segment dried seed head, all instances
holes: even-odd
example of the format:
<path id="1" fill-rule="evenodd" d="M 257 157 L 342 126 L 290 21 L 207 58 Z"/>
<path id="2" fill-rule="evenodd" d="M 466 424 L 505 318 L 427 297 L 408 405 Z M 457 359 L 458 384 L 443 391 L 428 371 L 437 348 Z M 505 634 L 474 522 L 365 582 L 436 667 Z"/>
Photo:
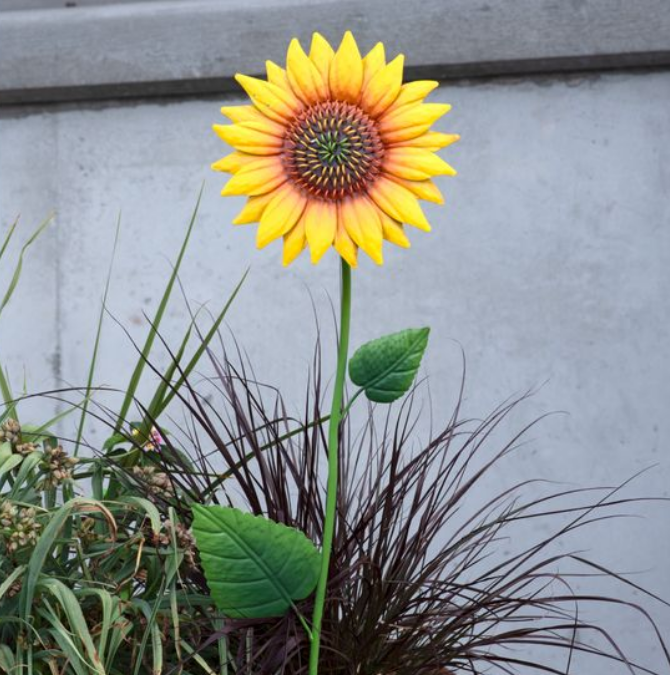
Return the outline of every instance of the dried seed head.
<path id="1" fill-rule="evenodd" d="M 78 461 L 78 458 L 69 457 L 61 445 L 54 448 L 46 444 L 44 450 L 44 456 L 40 465 L 43 471 L 47 474 L 42 484 L 42 488 L 55 487 L 64 482 L 72 479 L 72 469 Z"/>
<path id="2" fill-rule="evenodd" d="M 0 540 L 4 541 L 8 553 L 14 553 L 23 548 L 32 547 L 36 544 L 42 528 L 41 524 L 36 520 L 37 512 L 34 507 L 18 508 L 7 499 L 0 504 Z"/>
<path id="3" fill-rule="evenodd" d="M 14 418 L 7 418 L 0 426 L 0 442 L 7 442 L 14 443 L 19 439 L 21 430 L 20 424 Z"/>
<path id="4" fill-rule="evenodd" d="M 149 466 L 146 467 L 136 466 L 132 468 L 134 476 L 143 483 L 144 483 L 150 493 L 165 499 L 173 497 L 175 493 L 171 480 L 168 474 L 161 472 L 157 472 L 155 467 Z"/>
<path id="5" fill-rule="evenodd" d="M 15 451 L 25 457 L 26 456 L 36 451 L 38 448 L 36 444 L 29 442 L 25 442 L 27 443 L 22 443 L 15 445 Z"/>

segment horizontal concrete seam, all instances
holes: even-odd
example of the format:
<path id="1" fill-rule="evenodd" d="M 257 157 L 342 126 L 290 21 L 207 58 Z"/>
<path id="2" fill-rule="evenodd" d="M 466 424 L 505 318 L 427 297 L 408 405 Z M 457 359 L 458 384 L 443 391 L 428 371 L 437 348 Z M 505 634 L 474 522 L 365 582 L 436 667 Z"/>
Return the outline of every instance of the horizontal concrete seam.
<path id="1" fill-rule="evenodd" d="M 363 48 L 369 48 L 380 38 L 386 42 L 388 53 L 405 52 L 410 75 L 446 78 L 620 68 L 670 66 L 670 3 L 665 0 L 636 0 L 635 4 L 618 0 L 582 0 L 560 3 L 550 0 L 422 0 L 421 5 L 383 0 L 314 0 L 278 5 L 276 0 L 250 0 L 222 3 L 211 0 L 175 0 L 78 8 L 0 12 L 0 44 L 4 45 L 0 65 L 0 105 L 127 97 L 202 94 L 232 91 L 234 72 L 259 73 L 266 57 L 282 62 L 288 40 L 295 34 L 306 42 L 314 28 L 336 42 L 346 28 L 353 29 Z"/>

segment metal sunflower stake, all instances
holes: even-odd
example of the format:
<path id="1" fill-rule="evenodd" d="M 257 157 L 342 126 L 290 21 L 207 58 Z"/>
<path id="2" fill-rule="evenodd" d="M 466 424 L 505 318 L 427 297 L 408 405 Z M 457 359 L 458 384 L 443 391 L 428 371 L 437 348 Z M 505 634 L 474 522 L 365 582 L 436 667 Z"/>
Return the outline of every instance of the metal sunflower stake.
<path id="1" fill-rule="evenodd" d="M 233 124 L 213 126 L 215 131 L 235 151 L 212 165 L 213 169 L 234 174 L 222 191 L 222 195 L 245 195 L 249 198 L 234 224 L 258 223 L 257 242 L 259 249 L 283 237 L 283 265 L 288 265 L 309 245 L 312 263 L 317 263 L 332 245 L 341 258 L 341 286 L 338 358 L 328 429 L 328 475 L 321 551 L 303 533 L 270 520 L 227 507 L 195 506 L 193 529 L 212 596 L 220 610 L 230 618 L 264 618 L 283 614 L 315 591 L 312 621 L 298 615 L 311 643 L 309 673 L 318 673 L 323 618 L 336 516 L 339 435 L 347 364 L 351 381 L 373 402 L 390 403 L 403 395 L 412 384 L 428 341 L 428 328 L 410 329 L 365 343 L 348 362 L 351 303 L 351 269 L 356 267 L 359 248 L 381 265 L 383 239 L 404 248 L 410 247 L 404 225 L 431 231 L 418 199 L 443 204 L 443 197 L 431 179 L 437 175 L 455 175 L 455 170 L 434 153 L 458 140 L 459 136 L 429 130 L 432 124 L 451 109 L 449 105 L 423 102 L 438 83 L 433 81 L 402 82 L 404 56 L 400 55 L 388 63 L 381 42 L 362 58 L 352 33 L 346 32 L 337 51 L 316 32 L 308 55 L 295 38 L 288 48 L 286 69 L 267 61 L 267 81 L 241 75 L 235 76 L 253 104 L 221 108 Z"/>

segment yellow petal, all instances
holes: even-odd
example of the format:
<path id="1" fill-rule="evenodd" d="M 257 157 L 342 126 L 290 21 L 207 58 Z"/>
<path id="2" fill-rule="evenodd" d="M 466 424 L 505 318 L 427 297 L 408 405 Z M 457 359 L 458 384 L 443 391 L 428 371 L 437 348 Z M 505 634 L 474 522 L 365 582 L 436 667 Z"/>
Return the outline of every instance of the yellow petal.
<path id="1" fill-rule="evenodd" d="M 234 123 L 254 122 L 260 124 L 262 124 L 267 133 L 282 137 L 286 131 L 285 126 L 271 120 L 260 112 L 258 109 L 251 105 L 244 106 L 225 106 L 221 108 L 221 113 L 227 117 Z"/>
<path id="2" fill-rule="evenodd" d="M 244 88 L 254 104 L 264 115 L 280 123 L 290 120 L 301 107 L 301 103 L 295 96 L 276 85 L 266 81 L 244 75 L 238 74 L 234 77 L 240 85 Z"/>
<path id="3" fill-rule="evenodd" d="M 262 125 L 256 122 L 247 122 L 243 123 L 230 125 L 213 125 L 214 130 L 220 138 L 238 150 L 255 155 L 271 155 L 280 153 L 283 142 L 281 138 L 267 133 Z"/>
<path id="4" fill-rule="evenodd" d="M 305 222 L 306 234 L 310 249 L 312 263 L 316 264 L 328 249 L 334 242 L 337 226 L 337 209 L 335 205 L 319 200 L 310 200 L 306 206 L 303 218 Z"/>
<path id="5" fill-rule="evenodd" d="M 358 197 L 344 200 L 341 204 L 340 216 L 346 230 L 355 244 L 361 248 L 378 264 L 383 264 L 382 251 L 382 242 L 383 238 L 382 227 L 376 206 L 366 197 Z"/>
<path id="6" fill-rule="evenodd" d="M 456 175 L 456 170 L 430 150 L 412 147 L 393 147 L 388 149 L 385 155 L 383 167 L 384 171 L 405 179 L 418 181 L 423 180 L 439 175 Z"/>
<path id="7" fill-rule="evenodd" d="M 289 232 L 284 235 L 283 244 L 283 265 L 287 266 L 296 259 L 305 247 L 306 243 L 304 216 L 297 223 Z"/>
<path id="8" fill-rule="evenodd" d="M 232 177 L 221 192 L 222 196 L 241 195 L 257 196 L 272 191 L 284 183 L 287 178 L 283 166 L 276 156 L 261 158 L 249 163 Z"/>
<path id="9" fill-rule="evenodd" d="M 350 236 L 348 234 L 343 222 L 341 211 L 341 205 L 338 208 L 338 222 L 334 245 L 336 250 L 345 261 L 353 268 L 357 268 L 357 248 Z"/>
<path id="10" fill-rule="evenodd" d="M 388 143 L 394 143 L 415 138 L 426 132 L 434 122 L 450 110 L 451 106 L 447 104 L 426 104 L 420 103 L 405 105 L 391 113 L 387 113 L 380 119 L 379 128 L 384 141 Z"/>
<path id="11" fill-rule="evenodd" d="M 302 214 L 307 200 L 300 192 L 288 184 L 284 185 L 276 190 L 273 197 L 262 214 L 257 234 L 257 248 L 262 248 L 274 240 L 288 232 L 296 223 Z"/>
<path id="12" fill-rule="evenodd" d="M 380 176 L 369 190 L 369 194 L 376 204 L 393 219 L 403 223 L 407 223 L 425 231 L 430 231 L 430 226 L 423 213 L 414 194 L 406 188 L 386 177 Z"/>
<path id="13" fill-rule="evenodd" d="M 234 220 L 232 221 L 234 225 L 242 225 L 257 222 L 259 221 L 266 207 L 274 196 L 274 191 L 258 196 L 250 197 L 242 210 Z"/>
<path id="14" fill-rule="evenodd" d="M 437 186 L 430 180 L 412 181 L 414 180 L 406 180 L 393 176 L 393 180 L 411 191 L 414 195 L 423 200 L 439 204 L 444 204 L 444 198 Z"/>
<path id="15" fill-rule="evenodd" d="M 364 90 L 371 79 L 376 73 L 386 65 L 384 45 L 379 41 L 373 48 L 363 59 L 363 80 L 362 89 Z"/>
<path id="16" fill-rule="evenodd" d="M 423 134 L 415 138 L 394 143 L 391 147 L 418 147 L 433 151 L 437 151 L 446 147 L 460 140 L 460 135 L 456 134 L 449 134 L 432 131 L 428 131 Z"/>
<path id="17" fill-rule="evenodd" d="M 235 173 L 254 159 L 257 159 L 257 156 L 252 155 L 235 151 L 223 158 L 212 164 L 211 167 L 213 170 L 231 173 Z"/>
<path id="18" fill-rule="evenodd" d="M 350 31 L 347 31 L 331 63 L 329 78 L 329 82 L 331 94 L 334 99 L 356 103 L 360 96 L 363 77 L 363 65 L 360 53 L 354 38 Z"/>
<path id="19" fill-rule="evenodd" d="M 320 72 L 303 50 L 298 40 L 294 38 L 290 43 L 287 54 L 287 74 L 289 82 L 293 90 L 305 103 L 313 104 L 328 97 L 328 90 Z"/>
<path id="20" fill-rule="evenodd" d="M 383 242 L 383 231 L 380 216 L 380 210 L 373 201 L 366 196 L 362 196 L 353 201 L 354 210 L 358 219 L 361 224 L 364 240 L 363 250 L 379 265 L 383 264 L 382 246 Z"/>
<path id="21" fill-rule="evenodd" d="M 329 79 L 330 66 L 334 55 L 334 50 L 325 38 L 316 32 L 313 35 L 309 55 L 311 60 L 319 71 L 326 86 L 327 91 L 329 89 L 328 85 Z"/>
<path id="22" fill-rule="evenodd" d="M 391 62 L 380 70 L 373 76 L 368 84 L 364 85 L 361 100 L 361 106 L 373 117 L 377 117 L 383 113 L 396 99 L 400 90 L 402 81 L 404 59 L 404 55 L 399 55 Z"/>
<path id="23" fill-rule="evenodd" d="M 411 244 L 404 231 L 403 225 L 399 222 L 393 219 L 380 209 L 379 214 L 382 225 L 383 235 L 386 240 L 402 248 L 409 248 Z"/>
<path id="24" fill-rule="evenodd" d="M 251 106 L 248 107 L 255 111 L 251 114 L 243 114 L 247 118 L 235 123 L 251 129 L 257 130 L 272 136 L 283 139 L 286 131 L 286 127 L 267 118 Z M 220 127 L 221 125 L 215 125 Z"/>
<path id="25" fill-rule="evenodd" d="M 293 93 L 288 78 L 286 71 L 278 65 L 268 59 L 266 62 L 266 70 L 268 82 L 275 85 L 288 92 Z"/>
<path id="26" fill-rule="evenodd" d="M 243 105 L 241 106 L 224 106 L 220 108 L 221 113 L 230 119 L 234 123 L 250 121 L 254 120 L 260 114 L 254 106 L 248 105 Z"/>
<path id="27" fill-rule="evenodd" d="M 353 200 L 350 198 L 342 201 L 339 205 L 339 220 L 346 230 L 349 235 L 356 245 L 360 247 L 364 239 L 360 224 L 353 209 Z"/>
<path id="28" fill-rule="evenodd" d="M 432 91 L 438 86 L 438 81 L 415 81 L 404 84 L 401 88 L 398 97 L 388 109 L 389 113 L 407 104 L 420 102 Z"/>

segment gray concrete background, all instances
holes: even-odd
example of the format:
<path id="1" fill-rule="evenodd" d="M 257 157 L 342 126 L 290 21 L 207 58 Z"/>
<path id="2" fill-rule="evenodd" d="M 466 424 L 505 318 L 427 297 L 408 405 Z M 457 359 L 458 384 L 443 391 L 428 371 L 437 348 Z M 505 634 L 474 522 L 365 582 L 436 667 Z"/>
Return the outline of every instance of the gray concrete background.
<path id="1" fill-rule="evenodd" d="M 667 346 L 670 321 L 670 202 L 670 72 L 623 72 L 454 82 L 439 89 L 433 99 L 452 103 L 455 109 L 437 126 L 463 134 L 462 141 L 444 153 L 460 176 L 439 182 L 448 200 L 445 207 L 426 206 L 434 232 L 411 231 L 411 251 L 386 250 L 382 269 L 364 261 L 354 276 L 353 344 L 408 326 L 428 324 L 434 329 L 425 363 L 435 419 L 450 413 L 461 379 L 461 347 L 467 358 L 466 414 L 482 416 L 507 396 L 543 384 L 514 420 L 520 425 L 547 411 L 565 411 L 535 429 L 524 452 L 492 478 L 492 489 L 525 477 L 566 481 L 573 485 L 616 484 L 647 467 L 630 492 L 670 497 L 670 354 Z M 209 126 L 218 120 L 219 99 L 144 100 L 91 105 L 5 108 L 0 111 L 0 210 L 3 230 L 20 213 L 23 235 L 52 209 L 57 211 L 56 223 L 28 255 L 19 291 L 0 323 L 0 353 L 15 386 L 35 391 L 65 383 L 84 384 L 118 211 L 122 211 L 122 232 L 109 309 L 137 340 L 145 334 L 143 312 L 153 313 L 201 184 L 205 182 L 203 204 L 181 279 L 190 300 L 218 307 L 249 265 L 252 272 L 227 322 L 249 353 L 263 380 L 282 386 L 290 403 L 299 408 L 301 384 L 310 359 L 315 332 L 310 293 L 317 303 L 327 346 L 332 336 L 327 296 L 337 296 L 337 260 L 332 253 L 316 268 L 305 257 L 288 269 L 281 268 L 278 245 L 259 252 L 253 247 L 255 226 L 234 228 L 229 224 L 243 200 L 218 197 L 221 181 L 207 166 L 226 152 Z M 670 598 L 670 530 L 667 505 L 635 508 L 642 518 L 604 526 L 569 543 L 620 570 L 635 572 L 634 580 Z M 108 319 L 97 382 L 123 387 L 135 357 L 124 332 Z M 658 646 L 639 619 L 607 610 L 603 614 L 632 655 L 666 673 Z M 188 317 L 178 299 L 166 317 L 165 334 L 174 347 Z M 602 664 L 584 670 L 595 675 L 626 671 Z M 670 632 L 668 612 L 654 611 L 666 637 Z M 54 407 L 43 400 L 33 406 L 35 416 Z"/>

